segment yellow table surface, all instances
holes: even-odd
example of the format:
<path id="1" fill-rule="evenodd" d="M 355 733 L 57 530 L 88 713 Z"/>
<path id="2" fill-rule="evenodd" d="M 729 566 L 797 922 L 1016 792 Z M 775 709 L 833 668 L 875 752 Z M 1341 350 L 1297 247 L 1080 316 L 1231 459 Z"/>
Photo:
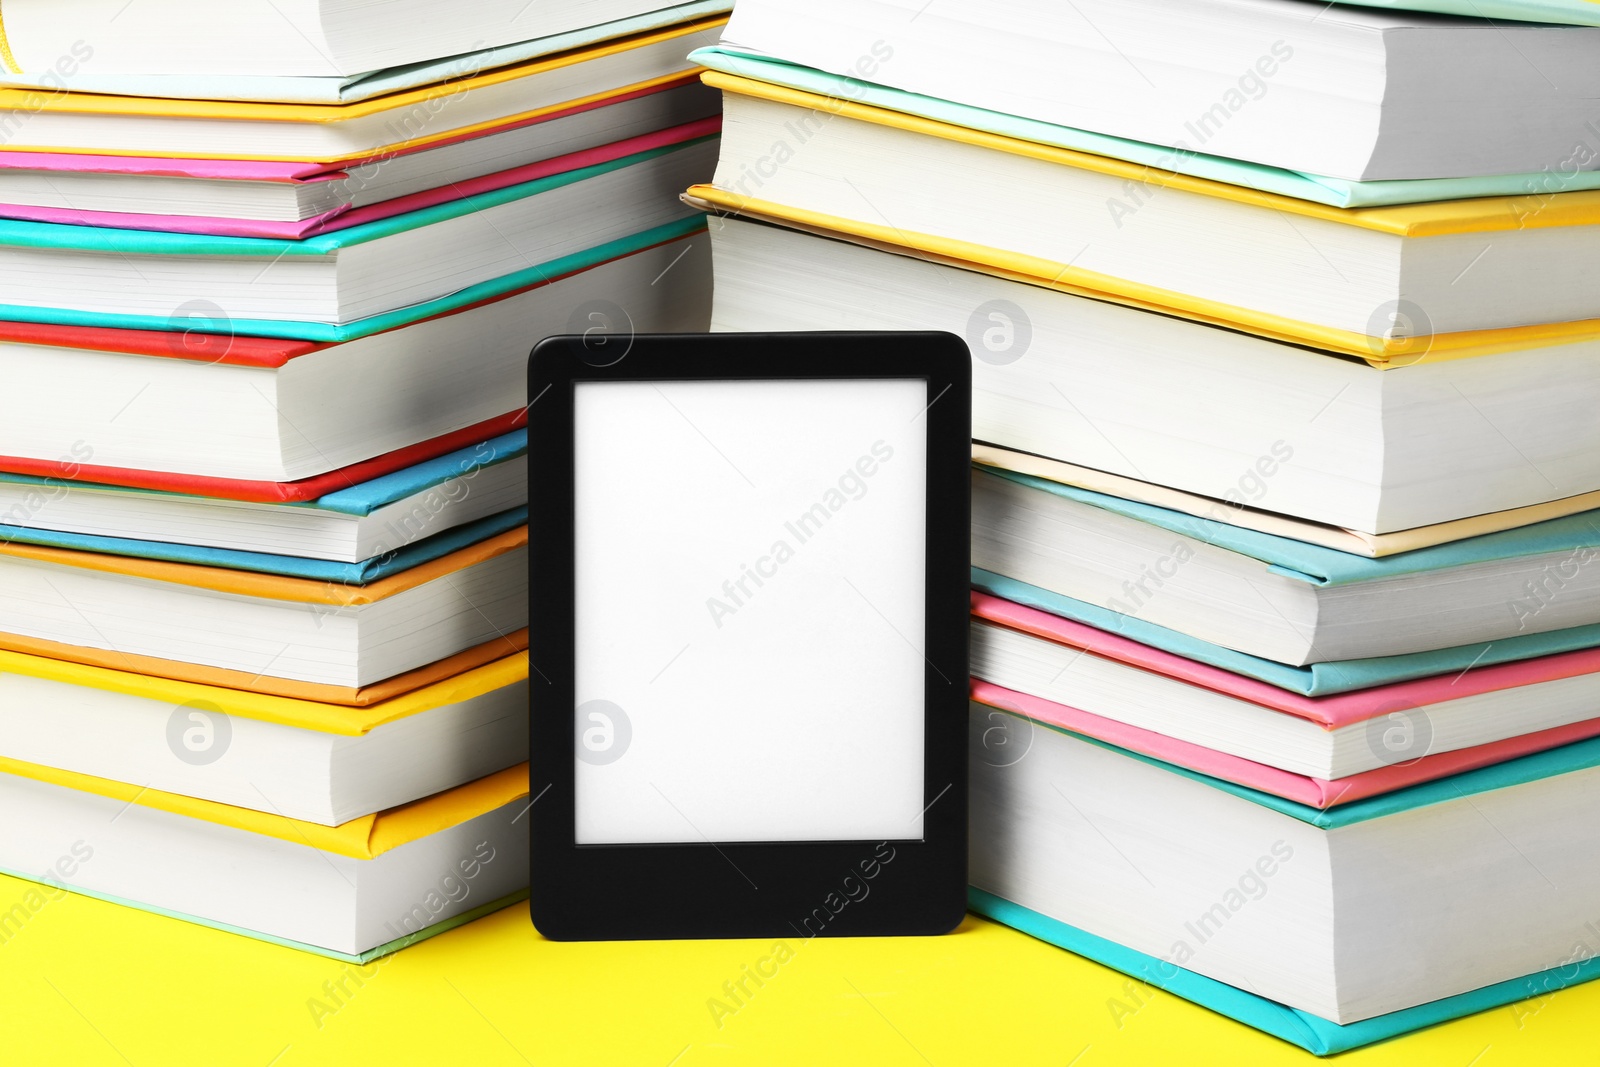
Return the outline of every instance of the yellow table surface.
<path id="1" fill-rule="evenodd" d="M 5 1024 L 0 1063 L 22 1065 L 359 1065 L 638 1065 L 644 1067 L 727 1065 L 1030 1065 L 1217 1064 L 1232 1067 L 1317 1063 L 1317 1058 L 1167 994 L 1136 991 L 1124 976 L 974 916 L 947 938 L 790 940 L 793 955 L 737 1010 L 717 1020 L 707 1003 L 773 949 L 758 941 L 559 944 L 539 938 L 520 904 L 361 969 L 349 965 L 72 894 L 59 894 L 21 922 L 0 928 L 0 996 Z M 1600 981 L 1546 998 L 1496 1010 L 1332 1060 L 1342 1066 L 1441 1064 L 1457 1067 L 1594 1062 L 1600 1057 Z M 32 884 L 0 876 L 0 916 L 21 900 Z"/>

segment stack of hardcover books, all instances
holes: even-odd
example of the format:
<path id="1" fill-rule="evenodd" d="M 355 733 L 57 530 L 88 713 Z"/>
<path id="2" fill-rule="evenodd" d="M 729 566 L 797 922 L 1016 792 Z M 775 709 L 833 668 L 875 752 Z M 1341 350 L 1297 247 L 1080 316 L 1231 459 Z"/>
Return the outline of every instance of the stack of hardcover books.
<path id="1" fill-rule="evenodd" d="M 527 887 L 527 527 L 526 355 L 546 334 L 704 328 L 710 310 L 710 265 L 703 218 L 676 195 L 712 170 L 720 109 L 686 54 L 716 38 L 727 3 L 483 3 L 406 19 L 380 5 L 216 5 L 164 0 L 128 7 L 21 0 L 6 4 L 0 122 L 0 785 L 11 815 L 0 835 L 0 868 L 15 875 L 352 960 L 366 960 L 516 899 Z"/>
<path id="2" fill-rule="evenodd" d="M 1336 1052 L 1600 974 L 1600 424 L 1600 292 L 1583 280 L 1600 232 L 1600 135 L 1586 114 L 1600 68 L 1600 14 L 1573 1 L 1330 5 L 1296 0 L 939 1 L 742 0 L 720 46 L 697 54 L 726 104 L 718 174 L 685 198 L 714 214 L 715 329 L 943 328 L 968 338 L 975 372 L 971 901 L 975 910 L 1321 1053 Z"/>

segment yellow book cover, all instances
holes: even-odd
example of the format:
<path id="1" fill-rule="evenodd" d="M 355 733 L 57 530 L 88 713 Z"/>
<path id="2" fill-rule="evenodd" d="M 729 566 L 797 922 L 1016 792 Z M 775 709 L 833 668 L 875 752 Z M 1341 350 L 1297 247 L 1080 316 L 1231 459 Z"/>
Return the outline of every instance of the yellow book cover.
<path id="1" fill-rule="evenodd" d="M 181 661 L 75 645 L 0 631 L 0 650 L 58 662 L 108 670 L 121 675 L 136 675 L 233 691 L 286 698 L 295 701 L 352 708 L 374 706 L 528 650 L 528 630 L 524 628 L 405 673 L 360 688 L 301 681 Z"/>
<path id="2" fill-rule="evenodd" d="M 1431 334 L 1425 337 L 1384 338 L 1253 310 L 1086 269 L 1061 262 L 873 221 L 825 214 L 702 183 L 688 190 L 686 201 L 703 209 L 761 220 L 1055 290 L 1157 312 L 1362 359 L 1383 370 L 1430 360 L 1455 359 L 1600 338 L 1600 319 Z M 701 80 L 720 90 L 1106 175 L 1401 237 L 1419 237 L 1600 224 L 1600 191 L 1562 193 L 1530 217 L 1516 197 L 1500 197 L 1383 207 L 1339 208 L 1025 140 L 710 70 Z"/>
<path id="3" fill-rule="evenodd" d="M 184 681 L 9 651 L 0 650 L 0 672 L 116 692 L 178 706 L 200 703 L 230 716 L 253 719 L 290 727 L 344 736 L 361 736 L 389 722 L 467 700 L 528 678 L 530 661 L 526 651 L 511 654 L 386 699 L 361 706 L 349 706 Z"/>
<path id="4" fill-rule="evenodd" d="M 528 765 L 524 763 L 432 796 L 331 827 L 277 815 L 160 791 L 0 756 L 0 772 L 254 833 L 360 860 L 369 860 L 390 850 L 495 810 L 528 794 Z"/>
<path id="5" fill-rule="evenodd" d="M 353 162 L 440 143 L 584 109 L 606 101 L 692 81 L 699 69 L 684 57 L 698 44 L 711 44 L 727 17 L 717 16 L 644 32 L 439 83 L 343 103 L 289 103 L 166 98 L 20 88 L 0 88 L 0 115 L 11 115 L 14 128 L 0 151 L 313 162 Z M 588 82 L 579 67 L 618 58 L 632 51 L 641 57 L 637 66 L 615 68 L 649 72 L 626 83 Z M 154 123 L 140 133 L 131 119 Z M 353 142 L 337 140 L 339 130 L 348 129 Z M 551 86 L 544 94 L 534 92 L 535 82 Z M 308 138 L 293 139 L 295 130 L 312 131 Z"/>

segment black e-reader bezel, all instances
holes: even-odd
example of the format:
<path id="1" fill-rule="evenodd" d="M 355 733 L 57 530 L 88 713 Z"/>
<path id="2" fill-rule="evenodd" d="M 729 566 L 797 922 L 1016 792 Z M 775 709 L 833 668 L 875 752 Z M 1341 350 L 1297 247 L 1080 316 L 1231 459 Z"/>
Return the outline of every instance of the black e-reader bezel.
<path id="1" fill-rule="evenodd" d="M 537 930 L 552 940 L 607 940 L 941 934 L 959 925 L 966 910 L 968 641 L 970 557 L 970 353 L 961 338 L 945 332 L 818 332 L 812 333 L 568 336 L 548 337 L 533 349 L 529 362 L 530 542 L 530 750 L 531 915 Z M 585 382 L 791 381 L 912 379 L 926 381 L 927 406 L 918 418 L 926 433 L 923 836 L 920 840 L 724 843 L 578 844 L 576 839 L 575 386 Z"/>

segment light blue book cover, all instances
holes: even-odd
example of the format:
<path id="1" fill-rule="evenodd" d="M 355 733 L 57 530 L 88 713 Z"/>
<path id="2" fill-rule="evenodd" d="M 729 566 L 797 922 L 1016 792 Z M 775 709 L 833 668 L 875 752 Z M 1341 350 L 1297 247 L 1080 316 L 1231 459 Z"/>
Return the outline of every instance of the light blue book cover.
<path id="1" fill-rule="evenodd" d="M 527 451 L 527 430 L 519 429 L 326 495 L 314 501 L 285 503 L 265 506 L 319 510 L 355 516 L 368 515 L 380 508 L 419 494 L 447 482 L 525 455 Z M 212 498 L 130 487 L 95 483 L 74 483 L 77 487 L 93 491 L 204 502 Z M 63 484 L 60 480 L 0 472 L 0 483 L 33 486 L 53 492 L 59 491 Z"/>
<path id="2" fill-rule="evenodd" d="M 519 429 L 500 436 L 324 496 L 315 501 L 286 505 L 291 507 L 310 508 L 364 517 L 382 507 L 419 494 L 444 483 L 527 454 L 528 443 L 527 429 Z"/>
<path id="3" fill-rule="evenodd" d="M 976 468 L 990 476 L 1094 507 L 1265 562 L 1273 573 L 1319 586 L 1340 586 L 1486 563 L 1593 548 L 1600 550 L 1600 511 L 1589 511 L 1505 531 L 1378 558 L 1361 556 L 1104 494 L 1032 476 L 985 466 Z"/>
<path id="4" fill-rule="evenodd" d="M 1325 662 L 1296 667 L 1242 653 L 1130 616 L 974 567 L 971 583 L 977 590 L 1049 613 L 1306 696 L 1324 696 L 1405 681 L 1461 672 L 1473 667 L 1488 666 L 1600 646 L 1600 624 L 1532 634 L 1524 634 L 1492 642 L 1386 657 Z"/>
<path id="5" fill-rule="evenodd" d="M 442 557 L 460 549 L 526 524 L 529 513 L 526 504 L 443 532 L 367 560 L 351 563 L 279 555 L 275 554 L 0 525 L 0 544 L 16 543 L 308 579 L 354 586 L 365 585 Z"/>

